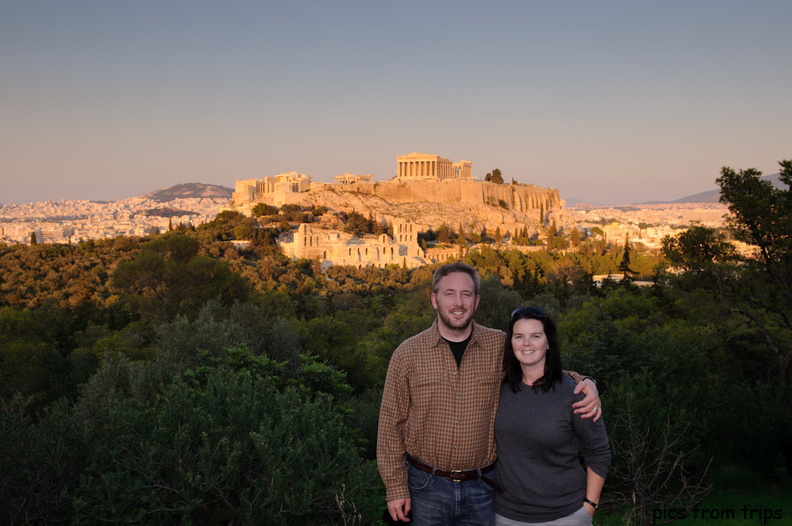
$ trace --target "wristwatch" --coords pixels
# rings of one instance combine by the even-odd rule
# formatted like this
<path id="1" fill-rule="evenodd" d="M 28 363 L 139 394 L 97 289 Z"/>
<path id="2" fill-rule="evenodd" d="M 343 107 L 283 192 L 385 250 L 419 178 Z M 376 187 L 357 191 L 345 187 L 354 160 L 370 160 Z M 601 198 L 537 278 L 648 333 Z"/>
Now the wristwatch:
<path id="1" fill-rule="evenodd" d="M 597 509 L 599 504 L 592 501 L 587 498 L 584 498 L 583 501 L 584 503 L 588 503 L 590 505 L 595 509 Z"/>

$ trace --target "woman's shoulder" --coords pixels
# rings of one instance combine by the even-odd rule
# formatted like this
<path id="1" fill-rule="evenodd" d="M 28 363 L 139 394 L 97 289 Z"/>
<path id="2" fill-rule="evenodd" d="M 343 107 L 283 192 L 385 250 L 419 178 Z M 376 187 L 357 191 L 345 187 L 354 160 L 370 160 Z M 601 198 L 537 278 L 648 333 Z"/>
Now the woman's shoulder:
<path id="1" fill-rule="evenodd" d="M 556 389 L 558 389 L 560 393 L 570 397 L 578 397 L 574 393 L 577 383 L 575 380 L 565 374 L 562 374 L 561 381 L 556 384 Z M 581 398 L 585 395 L 580 394 Z"/>

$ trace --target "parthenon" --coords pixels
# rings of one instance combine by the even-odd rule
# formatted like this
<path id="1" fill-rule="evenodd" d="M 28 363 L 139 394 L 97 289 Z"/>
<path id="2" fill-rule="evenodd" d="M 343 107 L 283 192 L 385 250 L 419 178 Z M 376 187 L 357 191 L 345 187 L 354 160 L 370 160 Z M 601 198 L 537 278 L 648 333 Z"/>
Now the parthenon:
<path id="1" fill-rule="evenodd" d="M 462 161 L 454 163 L 447 159 L 434 155 L 414 152 L 409 154 L 397 157 L 397 177 L 401 180 L 472 180 L 472 163 L 468 161 Z"/>

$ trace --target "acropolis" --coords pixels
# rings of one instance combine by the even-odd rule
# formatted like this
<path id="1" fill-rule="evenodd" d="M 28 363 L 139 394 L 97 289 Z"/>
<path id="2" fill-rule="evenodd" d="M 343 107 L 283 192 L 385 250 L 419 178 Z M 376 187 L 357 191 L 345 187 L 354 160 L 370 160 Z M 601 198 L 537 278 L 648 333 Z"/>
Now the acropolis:
<path id="1" fill-rule="evenodd" d="M 340 191 L 353 191 L 373 195 L 392 203 L 423 201 L 440 203 L 468 202 L 499 206 L 519 212 L 538 210 L 549 211 L 563 207 L 558 189 L 521 184 L 499 184 L 475 179 L 472 175 L 472 163 L 468 161 L 452 162 L 436 155 L 411 153 L 397 157 L 397 175 L 390 180 L 375 182 L 371 174 L 359 175 L 347 173 L 335 177 L 335 183 L 316 183 L 307 175 L 294 172 L 284 173 L 257 179 L 237 180 L 229 209 L 249 215 L 254 205 L 261 203 L 276 206 L 287 204 L 298 204 L 306 200 L 307 194 L 334 188 Z"/>
<path id="2" fill-rule="evenodd" d="M 473 228 L 500 228 L 503 232 L 514 231 L 528 224 L 534 226 L 562 217 L 563 204 L 557 189 L 516 183 L 502 184 L 473 178 L 471 161 L 454 162 L 436 155 L 415 152 L 397 157 L 396 175 L 392 179 L 376 182 L 371 174 L 343 174 L 335 176 L 333 183 L 314 182 L 308 175 L 296 172 L 282 173 L 258 179 L 237 180 L 231 203 L 226 209 L 251 215 L 254 207 L 260 203 L 279 207 L 290 203 L 304 206 L 327 205 L 337 211 L 365 211 L 394 226 L 394 238 L 384 235 L 360 238 L 315 224 L 301 224 L 297 230 L 283 233 L 278 243 L 286 254 L 294 258 L 318 259 L 324 265 L 370 265 L 381 266 L 393 264 L 409 267 L 422 265 L 433 261 L 434 254 L 427 255 L 417 242 L 417 232 L 439 227 L 441 223 L 456 220 Z M 414 209 L 418 206 L 433 208 L 436 213 L 419 216 L 417 224 Z"/>

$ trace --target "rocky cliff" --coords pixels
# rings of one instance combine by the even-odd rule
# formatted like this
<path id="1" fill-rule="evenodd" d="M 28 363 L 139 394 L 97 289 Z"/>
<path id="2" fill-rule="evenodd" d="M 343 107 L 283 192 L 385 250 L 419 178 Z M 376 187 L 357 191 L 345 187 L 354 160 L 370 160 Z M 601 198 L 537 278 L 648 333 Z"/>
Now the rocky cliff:
<path id="1" fill-rule="evenodd" d="M 309 207 L 324 206 L 330 210 L 355 212 L 390 221 L 396 218 L 408 219 L 426 229 L 431 228 L 436 229 L 445 223 L 455 231 L 460 227 L 470 231 L 480 231 L 484 228 L 493 233 L 499 227 L 502 233 L 518 231 L 525 227 L 534 232 L 542 222 L 554 221 L 560 226 L 566 224 L 567 220 L 560 201 L 557 190 L 525 185 L 498 185 L 481 181 L 459 182 L 412 182 L 406 183 L 382 183 L 347 185 L 312 183 L 309 192 L 291 194 L 289 202 Z"/>

